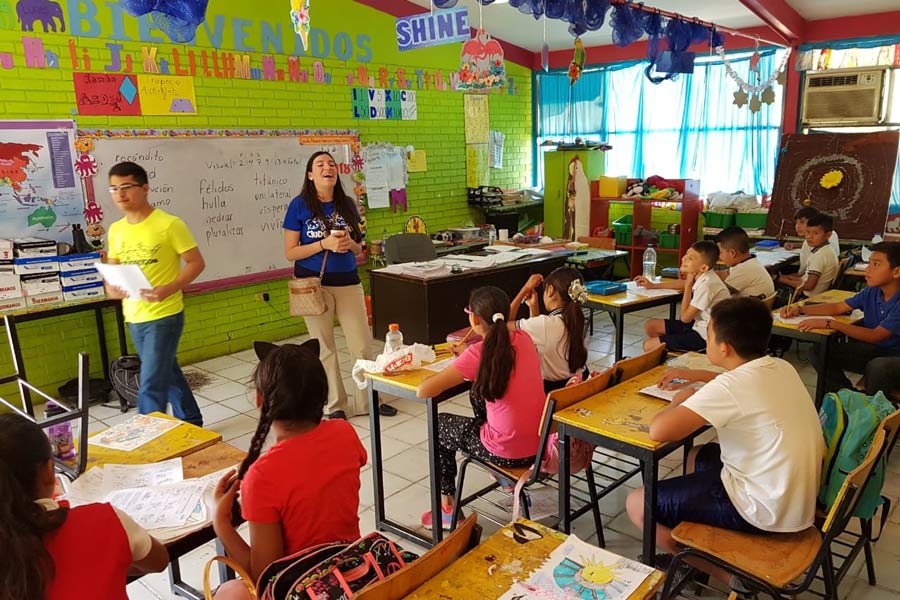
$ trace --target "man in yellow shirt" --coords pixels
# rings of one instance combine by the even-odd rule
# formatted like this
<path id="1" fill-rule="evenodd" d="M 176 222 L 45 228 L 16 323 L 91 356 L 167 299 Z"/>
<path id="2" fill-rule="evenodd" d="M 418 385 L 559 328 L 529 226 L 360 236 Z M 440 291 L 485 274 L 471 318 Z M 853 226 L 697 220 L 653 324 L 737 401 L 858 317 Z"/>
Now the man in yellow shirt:
<path id="1" fill-rule="evenodd" d="M 194 396 L 177 361 L 176 352 L 184 324 L 183 290 L 204 270 L 205 262 L 192 235 L 182 220 L 151 205 L 148 200 L 149 187 L 147 171 L 133 162 L 120 162 L 109 170 L 109 191 L 115 203 L 124 212 L 124 217 L 110 226 L 109 237 L 108 263 L 138 264 L 153 287 L 141 291 L 141 298 L 126 298 L 123 290 L 106 286 L 109 297 L 122 299 L 124 316 L 141 361 L 141 377 L 137 408 L 142 415 L 156 411 L 166 413 L 166 404 L 171 403 L 174 417 L 202 427 L 202 416 Z"/>

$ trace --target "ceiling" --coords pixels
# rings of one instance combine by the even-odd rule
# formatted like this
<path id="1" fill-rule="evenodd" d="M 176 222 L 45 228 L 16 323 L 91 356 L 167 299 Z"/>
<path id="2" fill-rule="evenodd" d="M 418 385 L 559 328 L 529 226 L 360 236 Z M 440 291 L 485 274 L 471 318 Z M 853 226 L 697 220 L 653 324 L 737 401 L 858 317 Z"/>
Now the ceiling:
<path id="1" fill-rule="evenodd" d="M 457 7 L 468 6 L 470 26 L 478 28 L 480 17 L 484 27 L 495 37 L 531 51 L 539 51 L 543 43 L 545 25 L 547 42 L 551 50 L 571 49 L 573 38 L 568 31 L 568 24 L 559 20 L 535 20 L 533 16 L 520 13 L 517 9 L 497 1 L 487 6 L 482 6 L 475 0 L 459 0 Z M 761 20 L 736 0 L 646 0 L 647 5 L 697 18 L 731 28 L 742 28 L 764 25 Z M 855 0 L 851 3 L 846 0 L 787 0 L 805 19 L 810 20 L 897 10 L 899 0 Z M 605 24 L 597 31 L 587 32 L 582 38 L 586 46 L 596 46 L 612 44 L 609 24 Z M 430 0 L 410 0 L 426 9 L 431 7 Z"/>

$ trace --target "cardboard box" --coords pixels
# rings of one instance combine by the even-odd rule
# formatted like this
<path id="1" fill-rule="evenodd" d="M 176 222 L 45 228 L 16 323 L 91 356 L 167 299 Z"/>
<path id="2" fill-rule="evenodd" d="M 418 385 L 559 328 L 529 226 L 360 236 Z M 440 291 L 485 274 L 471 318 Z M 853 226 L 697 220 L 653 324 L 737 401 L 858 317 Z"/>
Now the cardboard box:
<path id="1" fill-rule="evenodd" d="M 38 295 L 25 297 L 27 307 L 47 305 L 62 302 L 63 300 L 63 293 L 61 289 L 59 291 Z"/>
<path id="2" fill-rule="evenodd" d="M 5 274 L 14 274 L 15 272 L 14 260 L 10 258 L 11 259 L 0 259 L 0 275 Z"/>
<path id="3" fill-rule="evenodd" d="M 33 237 L 17 238 L 13 240 L 14 257 L 29 258 L 55 256 L 58 254 L 56 241 Z"/>
<path id="4" fill-rule="evenodd" d="M 19 277 L 13 274 L 2 274 L 0 277 L 0 300 L 9 300 L 7 299 L 22 297 L 23 294 Z"/>
<path id="5" fill-rule="evenodd" d="M 23 297 L 18 297 L 4 300 L 0 300 L 0 312 L 5 312 L 19 310 L 26 308 L 26 299 Z"/>
<path id="6" fill-rule="evenodd" d="M 64 272 L 73 271 L 79 271 L 89 269 L 94 269 L 94 263 L 101 261 L 101 255 L 98 251 L 94 253 L 65 255 L 58 258 L 60 271 Z"/>
<path id="7" fill-rule="evenodd" d="M 60 276 L 61 284 L 64 288 L 69 287 L 87 284 L 102 284 L 103 280 L 102 277 L 96 269 L 86 269 L 78 271 L 61 271 Z"/>
<path id="8" fill-rule="evenodd" d="M 12 240 L 0 239 L 0 260 L 8 260 L 13 258 L 14 254 L 14 248 Z"/>
<path id="9" fill-rule="evenodd" d="M 53 273 L 58 272 L 59 268 L 58 258 L 55 256 L 47 256 L 49 257 L 17 258 L 14 259 L 14 273 L 18 275 L 25 275 L 39 273 Z"/>
<path id="10" fill-rule="evenodd" d="M 619 177 L 599 176 L 598 192 L 600 197 L 611 198 L 615 197 L 616 198 L 620 197 L 625 193 L 627 186 L 627 177 Z"/>
<path id="11" fill-rule="evenodd" d="M 23 294 L 27 297 L 41 295 L 62 290 L 62 286 L 58 275 L 54 273 L 48 274 L 36 273 L 38 274 L 25 275 L 21 276 L 21 285 Z"/>
<path id="12" fill-rule="evenodd" d="M 67 287 L 63 287 L 63 295 L 65 301 L 76 301 L 105 298 L 105 290 L 102 283 L 96 284 L 87 284 Z"/>

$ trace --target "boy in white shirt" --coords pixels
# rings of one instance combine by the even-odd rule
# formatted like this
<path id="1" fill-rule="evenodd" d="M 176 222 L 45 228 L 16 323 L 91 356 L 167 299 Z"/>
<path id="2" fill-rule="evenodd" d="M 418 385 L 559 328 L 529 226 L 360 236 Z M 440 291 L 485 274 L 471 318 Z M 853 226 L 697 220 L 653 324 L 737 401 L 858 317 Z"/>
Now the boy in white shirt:
<path id="1" fill-rule="evenodd" d="M 734 294 L 757 297 L 764 299 L 775 293 L 774 283 L 771 276 L 764 266 L 750 252 L 750 238 L 742 228 L 734 226 L 722 230 L 717 237 L 717 243 L 720 253 L 720 260 L 730 268 L 726 271 L 717 271 L 720 277 L 724 279 L 726 285 Z"/>
<path id="2" fill-rule="evenodd" d="M 796 275 L 782 275 L 778 281 L 794 288 L 799 288 L 804 296 L 809 297 L 822 293 L 830 289 L 837 275 L 838 269 L 838 260 L 836 254 L 832 251 L 828 240 L 833 232 L 833 218 L 823 213 L 818 213 L 807 220 L 805 238 L 810 251 L 804 270 Z"/>
<path id="3" fill-rule="evenodd" d="M 685 276 L 680 320 L 649 319 L 644 328 L 648 338 L 643 344 L 644 351 L 649 351 L 664 343 L 670 351 L 700 351 L 706 347 L 707 324 L 711 308 L 720 301 L 730 297 L 729 290 L 719 277 L 712 271 L 719 258 L 719 250 L 715 243 L 708 241 L 697 241 L 689 248 L 682 259 L 681 271 Z M 647 281 L 640 277 L 636 279 L 639 285 L 647 285 Z"/>
<path id="4" fill-rule="evenodd" d="M 649 434 L 654 441 L 680 441 L 708 424 L 716 430 L 719 443 L 692 448 L 687 461 L 688 475 L 658 481 L 656 541 L 669 552 L 678 552 L 670 531 L 681 522 L 690 521 L 750 533 L 800 531 L 813 525 L 824 446 L 824 440 L 813 401 L 795 369 L 786 361 L 766 355 L 772 327 L 772 314 L 759 299 L 733 296 L 712 308 L 706 355 L 712 364 L 726 369 L 725 373 L 679 369 L 668 370 L 660 380 L 660 387 L 674 388 L 677 380 L 706 383 L 699 390 L 692 386 L 676 395 L 671 404 L 652 419 Z M 631 519 L 640 528 L 643 524 L 644 489 L 640 488 L 630 493 L 625 506 Z M 706 564 L 697 566 L 727 582 L 726 573 Z"/>
<path id="5" fill-rule="evenodd" d="M 795 212 L 794 217 L 795 228 L 798 236 L 805 238 L 800 248 L 798 276 L 802 276 L 806 269 L 811 252 L 811 248 L 809 244 L 805 239 L 807 224 L 809 219 L 819 214 L 817 210 L 810 206 L 802 208 Z M 839 236 L 836 231 L 832 231 L 828 240 L 829 245 L 837 258 L 840 254 Z M 797 246 L 793 243 L 785 243 L 785 249 L 792 250 Z"/>

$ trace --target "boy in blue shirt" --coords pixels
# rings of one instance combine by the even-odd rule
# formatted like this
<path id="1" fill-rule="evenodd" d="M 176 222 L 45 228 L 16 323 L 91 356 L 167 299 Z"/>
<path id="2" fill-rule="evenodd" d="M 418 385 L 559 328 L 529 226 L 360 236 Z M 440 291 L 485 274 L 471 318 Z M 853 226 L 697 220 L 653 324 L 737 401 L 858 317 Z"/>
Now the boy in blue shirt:
<path id="1" fill-rule="evenodd" d="M 873 246 L 871 260 L 865 272 L 866 289 L 843 302 L 809 306 L 786 306 L 781 313 L 783 317 L 794 317 L 804 315 L 815 317 L 801 322 L 798 327 L 802 331 L 817 329 L 833 329 L 850 339 L 832 344 L 826 365 L 817 346 L 812 351 L 810 360 L 818 372 L 825 368 L 826 392 L 851 387 L 851 383 L 844 373 L 845 369 L 854 372 L 863 373 L 871 359 L 888 356 L 900 356 L 900 260 L 900 242 L 883 242 Z M 864 314 L 863 325 L 850 325 L 826 317 L 848 313 L 855 309 L 861 309 Z"/>

